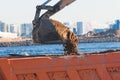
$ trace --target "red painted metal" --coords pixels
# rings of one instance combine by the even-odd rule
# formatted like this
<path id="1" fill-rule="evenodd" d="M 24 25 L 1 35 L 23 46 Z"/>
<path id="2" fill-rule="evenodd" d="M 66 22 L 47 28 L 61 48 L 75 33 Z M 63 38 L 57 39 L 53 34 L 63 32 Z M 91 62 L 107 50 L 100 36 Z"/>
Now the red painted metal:
<path id="1" fill-rule="evenodd" d="M 43 56 L 34 57 L 30 57 L 6 58 L 0 58 L 0 80 L 120 80 L 120 51 L 114 51 L 112 52 L 108 52 L 97 54 L 87 54 L 78 56 L 72 55 L 74 56 Z"/>

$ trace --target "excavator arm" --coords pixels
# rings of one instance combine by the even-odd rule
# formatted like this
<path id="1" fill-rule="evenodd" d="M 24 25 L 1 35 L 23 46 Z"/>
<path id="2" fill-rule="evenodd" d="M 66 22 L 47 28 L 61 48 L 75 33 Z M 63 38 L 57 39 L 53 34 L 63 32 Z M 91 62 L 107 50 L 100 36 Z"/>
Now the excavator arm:
<path id="1" fill-rule="evenodd" d="M 36 11 L 35 16 L 33 22 L 33 26 L 35 26 L 39 24 L 40 19 L 44 18 L 48 18 L 55 14 L 56 13 L 61 10 L 65 7 L 72 3 L 73 2 L 77 0 L 61 0 L 53 6 L 47 6 L 45 5 L 51 1 L 52 0 L 48 0 L 41 5 L 36 6 Z M 40 13 L 42 9 L 48 10 L 43 14 L 42 15 L 40 18 Z"/>
<path id="2" fill-rule="evenodd" d="M 50 17 L 59 11 L 62 10 L 62 9 L 70 4 L 76 0 L 60 0 L 58 3 L 53 6 L 53 10 L 49 10 L 40 17 L 46 17 L 44 16 Z"/>
<path id="3" fill-rule="evenodd" d="M 45 5 L 51 1 L 52 0 L 47 0 L 47 1 L 42 4 L 43 5 L 37 6 L 36 7 L 36 11 L 35 15 L 34 20 L 38 20 L 40 15 L 40 12 L 42 9 L 53 10 L 53 7 L 51 6 L 47 6 Z"/>
<path id="4" fill-rule="evenodd" d="M 68 5 L 75 1 L 76 0 L 61 0 L 53 6 L 47 6 L 45 5 L 51 1 L 52 0 L 48 0 L 41 5 L 36 7 L 36 12 L 34 20 L 35 18 L 35 20 L 39 18 L 40 12 L 42 9 L 47 9 L 48 11 L 44 13 L 41 17 L 41 18 L 45 18 L 47 15 L 48 18 L 56 13 L 61 10 Z"/>

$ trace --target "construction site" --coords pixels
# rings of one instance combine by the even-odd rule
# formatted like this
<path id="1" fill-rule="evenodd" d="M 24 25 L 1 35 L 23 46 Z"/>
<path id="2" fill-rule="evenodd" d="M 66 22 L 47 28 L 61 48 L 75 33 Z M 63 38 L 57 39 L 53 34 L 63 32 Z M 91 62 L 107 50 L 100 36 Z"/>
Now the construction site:
<path id="1" fill-rule="evenodd" d="M 34 43 L 39 44 L 44 44 L 51 41 L 56 40 L 54 41 L 59 40 L 61 41 L 64 48 L 64 54 L 60 55 L 48 55 L 48 54 L 32 56 L 27 55 L 29 56 L 12 55 L 4 57 L 2 55 L 0 58 L 0 80 L 120 80 L 120 50 L 113 50 L 105 51 L 97 53 L 97 52 L 89 54 L 90 53 L 85 54 L 79 51 L 78 50 L 78 46 L 79 40 L 76 34 L 73 33 L 68 27 L 64 25 L 60 22 L 56 20 L 51 19 L 50 17 L 56 13 L 63 9 L 74 2 L 76 0 L 61 0 L 54 5 L 53 6 L 49 5 L 46 4 L 52 0 L 47 0 L 41 5 L 36 6 L 36 11 L 35 16 L 32 22 L 33 24 L 32 39 Z M 40 16 L 41 10 L 46 10 L 46 12 Z"/>

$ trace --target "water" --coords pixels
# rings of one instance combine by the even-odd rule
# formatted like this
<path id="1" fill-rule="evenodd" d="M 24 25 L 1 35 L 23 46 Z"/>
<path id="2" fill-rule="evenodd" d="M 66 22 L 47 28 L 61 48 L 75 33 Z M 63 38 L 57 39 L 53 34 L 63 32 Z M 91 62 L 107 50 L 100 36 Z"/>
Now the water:
<path id="1" fill-rule="evenodd" d="M 62 54 L 64 53 L 63 48 L 64 47 L 60 44 L 48 44 L 46 45 L 42 45 L 28 46 L 24 46 L 10 47 L 0 47 L 0 56 L 9 56 L 9 54 L 19 54 L 24 55 L 22 54 L 27 53 L 31 55 L 39 55 L 43 54 L 41 55 L 46 54 Z M 79 51 L 83 52 L 84 53 L 99 52 L 101 51 L 112 50 L 120 49 L 120 42 L 105 42 L 103 43 L 80 43 L 78 47 Z"/>

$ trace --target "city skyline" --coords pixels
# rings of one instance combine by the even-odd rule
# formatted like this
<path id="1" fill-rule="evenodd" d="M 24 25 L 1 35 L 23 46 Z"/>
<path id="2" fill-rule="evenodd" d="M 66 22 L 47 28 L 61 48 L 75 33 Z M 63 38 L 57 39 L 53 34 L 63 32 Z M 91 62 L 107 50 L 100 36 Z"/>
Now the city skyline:
<path id="1" fill-rule="evenodd" d="M 0 21 L 0 37 L 10 37 L 14 38 L 15 37 L 30 38 L 32 37 L 32 31 L 33 27 L 32 23 L 23 23 L 18 25 L 14 24 L 5 24 L 4 22 Z M 109 24 L 107 28 L 96 28 L 93 26 L 98 26 L 90 23 L 85 23 L 80 21 L 73 24 L 72 24 L 68 22 L 64 22 L 63 24 L 68 27 L 69 27 L 70 30 L 74 32 L 74 33 L 78 35 L 82 35 L 86 34 L 90 32 L 99 33 L 99 32 L 103 32 L 111 30 L 117 30 L 115 31 L 120 30 L 120 20 L 114 20 L 114 23 L 110 24 Z"/>
<path id="2" fill-rule="evenodd" d="M 77 24 L 78 22 L 82 22 L 83 23 L 83 33 L 87 33 L 88 31 L 91 31 L 95 29 L 105 29 L 106 28 L 107 29 L 107 28 L 110 28 L 110 26 L 112 26 L 112 24 L 114 24 L 115 22 L 119 20 L 114 20 L 114 21 L 112 21 L 113 23 L 110 23 L 106 25 L 101 25 L 96 23 L 96 22 L 83 22 L 83 21 L 77 21 L 77 22 L 70 23 L 70 22 L 63 22 L 64 25 L 70 28 L 71 31 L 72 30 L 73 31 L 73 28 L 77 28 Z M 8 28 L 9 25 L 11 25 L 11 28 L 12 26 L 20 26 L 21 24 L 26 24 L 26 25 L 31 24 L 32 25 L 32 23 L 21 23 L 21 24 L 8 24 L 2 21 L 0 21 L 0 26 L 1 26 L 1 29 L 0 30 L 2 30 L 3 31 L 4 28 L 2 28 L 2 26 L 6 26 L 6 31 L 9 31 Z M 14 30 L 14 32 L 17 32 Z M 13 31 L 10 31 L 10 32 L 13 32 Z M 106 26 L 106 27 L 105 27 Z M 17 30 L 18 31 L 18 30 Z"/>
<path id="3" fill-rule="evenodd" d="M 76 0 L 75 2 L 68 6 L 51 17 L 52 18 L 58 20 L 62 22 L 70 22 L 85 21 L 89 22 L 90 21 L 94 21 L 99 23 L 100 24 L 107 24 L 107 23 L 112 21 L 116 19 L 120 19 L 120 10 L 119 12 L 120 7 L 119 2 L 120 4 L 120 0 L 89 0 L 91 1 L 85 0 Z M 10 24 L 21 23 L 28 23 L 32 22 L 33 18 L 34 18 L 35 10 L 36 5 L 38 5 L 42 4 L 45 0 L 18 0 L 13 0 L 7 1 L 9 0 L 2 0 L 0 4 L 0 11 L 1 9 L 0 20 L 1 20 L 6 23 Z M 53 4 L 60 0 L 52 0 L 50 4 Z"/>

